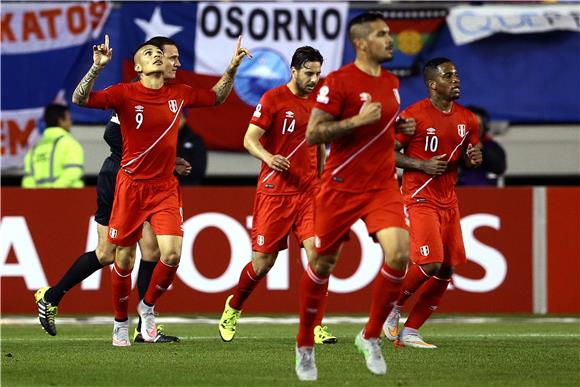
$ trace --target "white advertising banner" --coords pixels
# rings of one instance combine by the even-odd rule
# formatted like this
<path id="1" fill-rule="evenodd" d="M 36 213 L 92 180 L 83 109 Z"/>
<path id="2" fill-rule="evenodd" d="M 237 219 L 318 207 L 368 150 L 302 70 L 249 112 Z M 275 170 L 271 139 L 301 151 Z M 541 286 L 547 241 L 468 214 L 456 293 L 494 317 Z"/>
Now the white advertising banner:
<path id="1" fill-rule="evenodd" d="M 458 45 L 466 44 L 499 33 L 536 33 L 557 30 L 580 31 L 580 4 L 557 5 L 545 5 L 505 6 L 501 5 L 469 6 L 460 6 L 452 8 L 447 17 L 447 23 L 454 41 Z"/>

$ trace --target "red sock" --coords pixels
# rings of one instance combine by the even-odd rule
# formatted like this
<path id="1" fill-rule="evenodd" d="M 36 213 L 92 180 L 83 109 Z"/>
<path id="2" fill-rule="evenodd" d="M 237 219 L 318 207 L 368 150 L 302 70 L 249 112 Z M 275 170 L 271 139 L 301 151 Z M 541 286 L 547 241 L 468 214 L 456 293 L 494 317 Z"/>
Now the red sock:
<path id="1" fill-rule="evenodd" d="M 416 264 L 412 264 L 409 269 L 403 282 L 401 287 L 401 291 L 396 301 L 396 305 L 400 307 L 417 291 L 422 284 L 430 278 L 423 270 L 420 265 Z"/>
<path id="2" fill-rule="evenodd" d="M 368 321 L 365 327 L 365 331 L 364 335 L 365 339 L 376 338 L 380 336 L 383 325 L 392 307 L 392 303 L 400 292 L 401 284 L 405 276 L 405 270 L 394 269 L 390 267 L 385 263 L 378 274 L 374 282 L 372 294 L 371 308 Z"/>
<path id="3" fill-rule="evenodd" d="M 128 318 L 128 302 L 131 289 L 131 270 L 124 270 L 119 267 L 115 261 L 111 275 L 112 295 L 114 311 L 114 317 L 116 321 L 126 321 Z"/>
<path id="4" fill-rule="evenodd" d="M 240 274 L 239 282 L 233 297 L 229 302 L 229 306 L 237 310 L 241 310 L 245 301 L 251 294 L 256 286 L 260 283 L 262 278 L 257 276 L 253 268 L 252 261 L 250 261 L 242 270 Z"/>
<path id="5" fill-rule="evenodd" d="M 328 276 L 323 276 L 314 272 L 314 271 L 308 264 L 306 270 L 303 274 L 299 291 L 299 302 L 300 318 L 298 334 L 296 338 L 298 347 L 310 347 L 314 346 L 314 326 L 323 300 L 326 296 L 328 285 Z"/>
<path id="6" fill-rule="evenodd" d="M 450 282 L 450 279 L 443 279 L 433 276 L 423 284 L 423 292 L 422 292 L 419 299 L 413 308 L 404 326 L 408 328 L 419 329 L 430 316 L 437 308 Z"/>
<path id="7" fill-rule="evenodd" d="M 152 306 L 156 303 L 160 296 L 167 290 L 174 280 L 178 266 L 171 266 L 160 260 L 153 271 L 149 286 L 143 300 L 147 305 Z"/>
<path id="8" fill-rule="evenodd" d="M 326 283 L 325 296 L 321 299 L 318 311 L 318 313 L 314 321 L 314 326 L 321 325 L 322 325 L 322 321 L 324 317 L 328 301 L 328 280 Z"/>

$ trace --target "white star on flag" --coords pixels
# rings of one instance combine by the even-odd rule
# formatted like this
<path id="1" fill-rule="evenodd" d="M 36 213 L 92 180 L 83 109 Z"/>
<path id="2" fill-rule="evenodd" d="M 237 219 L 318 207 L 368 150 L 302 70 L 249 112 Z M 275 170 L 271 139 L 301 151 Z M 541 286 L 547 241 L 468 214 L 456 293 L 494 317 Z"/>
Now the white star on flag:
<path id="1" fill-rule="evenodd" d="M 178 33 L 183 29 L 183 27 L 175 25 L 166 24 L 163 20 L 161 15 L 161 11 L 160 7 L 156 7 L 152 15 L 151 19 L 147 21 L 143 19 L 134 19 L 134 21 L 145 33 L 145 41 L 146 41 L 156 36 L 163 36 L 169 38 Z"/>

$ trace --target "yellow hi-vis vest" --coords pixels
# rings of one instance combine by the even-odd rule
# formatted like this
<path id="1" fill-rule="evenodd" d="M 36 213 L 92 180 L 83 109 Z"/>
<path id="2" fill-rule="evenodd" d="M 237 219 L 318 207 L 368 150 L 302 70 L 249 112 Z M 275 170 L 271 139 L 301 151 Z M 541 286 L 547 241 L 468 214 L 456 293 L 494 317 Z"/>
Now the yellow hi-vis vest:
<path id="1" fill-rule="evenodd" d="M 25 157 L 24 166 L 25 173 L 22 182 L 22 188 L 80 188 L 85 185 L 82 179 L 84 172 L 84 151 L 80 143 L 72 137 L 70 133 L 64 129 L 59 127 L 50 127 L 45 130 L 41 139 L 36 145 L 29 150 Z"/>

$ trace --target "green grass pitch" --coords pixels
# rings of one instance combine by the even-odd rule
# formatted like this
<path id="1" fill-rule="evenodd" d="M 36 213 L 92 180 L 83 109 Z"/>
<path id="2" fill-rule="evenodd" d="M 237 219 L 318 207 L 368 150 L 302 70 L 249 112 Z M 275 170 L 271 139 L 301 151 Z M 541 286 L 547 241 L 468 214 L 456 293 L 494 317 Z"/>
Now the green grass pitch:
<path id="1" fill-rule="evenodd" d="M 112 325 L 58 325 L 58 336 L 50 337 L 37 325 L 2 325 L 1 338 L 2 371 L 1 386 L 280 386 L 301 385 L 294 373 L 294 338 L 297 327 L 293 324 L 243 324 L 243 316 L 236 337 L 232 343 L 222 343 L 215 324 L 166 324 L 166 332 L 183 337 L 179 344 L 135 344 L 127 348 L 116 348 L 111 345 Z M 430 321 L 421 331 L 426 340 L 440 346 L 434 350 L 395 348 L 389 342 L 382 349 L 388 364 L 387 376 L 374 376 L 366 369 L 362 357 L 353 346 L 354 338 L 362 324 L 332 324 L 331 329 L 339 338 L 337 345 L 317 346 L 316 351 L 319 379 L 314 385 L 330 386 L 580 386 L 580 325 L 577 318 L 572 322 L 547 322 L 527 317 L 506 317 L 497 321 L 475 324 Z"/>

